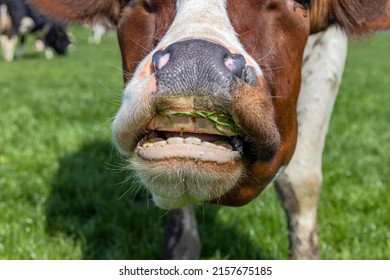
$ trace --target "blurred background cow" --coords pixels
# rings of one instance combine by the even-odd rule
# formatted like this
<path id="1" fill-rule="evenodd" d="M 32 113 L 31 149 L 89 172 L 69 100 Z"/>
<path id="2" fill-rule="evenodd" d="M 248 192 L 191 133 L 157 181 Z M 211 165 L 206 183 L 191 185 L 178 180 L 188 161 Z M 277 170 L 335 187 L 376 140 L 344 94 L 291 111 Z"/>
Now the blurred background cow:
<path id="1" fill-rule="evenodd" d="M 19 58 L 23 57 L 26 40 L 26 36 L 30 34 L 34 34 L 36 41 L 36 46 L 38 50 L 44 50 L 46 58 L 50 59 L 53 55 L 53 50 L 60 55 L 65 55 L 70 44 L 71 40 L 64 23 L 54 20 L 44 16 L 29 6 L 26 2 L 26 0 L 0 0 L 0 33 L 3 56 L 6 61 L 11 61 L 15 58 Z M 16 51 L 18 43 L 19 43 L 19 47 Z"/>
<path id="2" fill-rule="evenodd" d="M 89 44 L 100 44 L 102 40 L 102 37 L 110 32 L 114 34 L 115 30 L 116 32 L 116 27 L 110 22 L 106 20 L 102 20 L 94 22 L 90 26 L 91 30 L 91 34 L 88 39 Z"/>

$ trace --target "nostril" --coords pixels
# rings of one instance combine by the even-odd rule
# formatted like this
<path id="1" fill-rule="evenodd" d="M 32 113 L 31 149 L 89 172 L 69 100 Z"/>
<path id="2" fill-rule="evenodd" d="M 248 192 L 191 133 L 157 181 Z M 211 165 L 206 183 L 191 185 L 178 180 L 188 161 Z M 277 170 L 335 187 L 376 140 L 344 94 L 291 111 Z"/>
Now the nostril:
<path id="1" fill-rule="evenodd" d="M 243 69 L 242 73 L 241 78 L 242 79 L 247 83 L 250 85 L 255 86 L 259 85 L 259 81 L 258 81 L 256 73 L 253 67 L 247 66 Z"/>
<path id="2" fill-rule="evenodd" d="M 152 61 L 154 66 L 156 70 L 158 70 L 164 67 L 168 62 L 170 58 L 170 56 L 169 52 L 165 51 L 157 51 L 153 54 L 152 58 Z"/>
<path id="3" fill-rule="evenodd" d="M 239 55 L 226 55 L 224 58 L 224 63 L 227 68 L 235 75 L 240 78 L 241 78 L 243 70 L 244 70 L 246 63 L 245 59 L 242 55 L 238 54 Z"/>

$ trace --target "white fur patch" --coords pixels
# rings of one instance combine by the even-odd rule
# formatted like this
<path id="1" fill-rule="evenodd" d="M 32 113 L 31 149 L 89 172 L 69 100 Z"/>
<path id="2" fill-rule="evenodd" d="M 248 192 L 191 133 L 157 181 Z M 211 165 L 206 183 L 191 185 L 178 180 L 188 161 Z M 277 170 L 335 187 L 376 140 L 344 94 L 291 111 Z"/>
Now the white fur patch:
<path id="1" fill-rule="evenodd" d="M 156 50 L 166 47 L 175 42 L 191 38 L 205 39 L 222 45 L 228 49 L 233 53 L 242 54 L 250 66 L 254 67 L 258 75 L 262 75 L 261 69 L 251 56 L 246 52 L 239 40 L 227 14 L 226 4 L 227 0 L 177 0 L 177 12 L 173 23 L 170 28 L 157 47 Z"/>

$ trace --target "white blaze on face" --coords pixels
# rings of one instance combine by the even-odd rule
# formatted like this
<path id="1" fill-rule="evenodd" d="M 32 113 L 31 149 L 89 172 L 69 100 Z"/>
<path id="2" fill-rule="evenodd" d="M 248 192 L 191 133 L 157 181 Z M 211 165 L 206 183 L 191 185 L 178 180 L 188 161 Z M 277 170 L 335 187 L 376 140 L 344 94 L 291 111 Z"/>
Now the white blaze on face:
<path id="1" fill-rule="evenodd" d="M 209 40 L 215 43 L 220 44 L 229 49 L 232 53 L 241 54 L 244 56 L 248 64 L 256 70 L 257 74 L 262 76 L 262 72 L 259 66 L 245 50 L 240 42 L 228 16 L 226 5 L 227 0 L 177 0 L 177 11 L 174 21 L 166 34 L 158 45 L 156 50 L 166 47 L 175 42 L 193 38 Z"/>

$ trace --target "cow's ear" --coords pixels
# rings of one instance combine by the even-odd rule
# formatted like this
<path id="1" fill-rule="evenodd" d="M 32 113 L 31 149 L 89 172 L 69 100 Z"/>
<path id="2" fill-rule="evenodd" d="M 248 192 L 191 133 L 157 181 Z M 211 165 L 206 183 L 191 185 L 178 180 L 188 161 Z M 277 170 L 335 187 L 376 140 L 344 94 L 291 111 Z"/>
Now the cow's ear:
<path id="1" fill-rule="evenodd" d="M 345 30 L 347 34 L 352 36 L 364 34 L 379 30 L 390 29 L 390 0 L 319 0 L 312 0 L 310 15 L 311 33 L 315 33 L 324 30 L 331 25 L 337 25 L 344 30 Z"/>
<path id="2" fill-rule="evenodd" d="M 55 18 L 68 22 L 86 23 L 101 19 L 107 19 L 115 24 L 118 19 L 120 11 L 120 0 L 27 0 L 30 4 L 43 13 Z"/>

